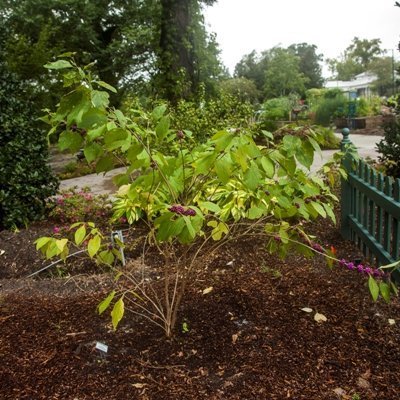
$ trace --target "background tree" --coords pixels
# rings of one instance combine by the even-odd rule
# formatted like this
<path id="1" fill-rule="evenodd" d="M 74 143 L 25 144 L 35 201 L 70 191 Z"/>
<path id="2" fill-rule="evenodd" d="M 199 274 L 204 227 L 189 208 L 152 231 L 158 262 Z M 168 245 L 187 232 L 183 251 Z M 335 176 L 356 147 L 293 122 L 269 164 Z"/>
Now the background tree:
<path id="1" fill-rule="evenodd" d="M 111 94 L 111 103 L 118 106 L 127 89 L 139 94 L 148 95 L 151 87 L 155 87 L 157 95 L 161 95 L 170 100 L 183 96 L 188 97 L 198 90 L 200 83 L 204 83 L 207 90 L 212 90 L 213 82 L 223 71 L 218 58 L 219 51 L 214 36 L 207 33 L 204 25 L 201 4 L 211 5 L 215 0 L 132 0 L 89 0 L 84 2 L 77 0 L 3 0 L 4 5 L 0 12 L 0 23 L 10 27 L 10 34 L 6 44 L 7 58 L 11 69 L 22 79 L 31 81 L 41 96 L 37 101 L 41 108 L 51 105 L 59 97 L 61 84 L 55 79 L 49 83 L 48 71 L 42 66 L 61 53 L 74 52 L 76 61 L 82 65 L 95 62 L 94 73 L 98 75 L 100 80 L 107 82 L 118 89 L 118 94 Z M 43 96 L 45 92 L 53 95 Z"/>
<path id="2" fill-rule="evenodd" d="M 356 36 L 350 45 L 346 49 L 340 58 L 327 60 L 329 67 L 334 79 L 346 81 L 347 80 L 351 80 L 357 75 L 368 70 L 369 70 L 370 64 L 372 63 L 385 53 L 380 47 L 381 41 L 382 40 L 378 39 L 367 40 L 369 39 L 360 39 Z"/>
<path id="3" fill-rule="evenodd" d="M 288 49 L 294 53 L 300 60 L 299 64 L 299 68 L 300 72 L 304 74 L 307 79 L 305 86 L 306 89 L 316 88 L 320 88 L 323 86 L 324 80 L 322 76 L 322 69 L 321 65 L 323 58 L 322 54 L 317 54 L 317 45 L 312 45 L 305 43 L 301 43 L 299 44 L 292 44 Z"/>
<path id="4" fill-rule="evenodd" d="M 395 94 L 395 89 L 396 83 L 394 79 L 394 71 L 399 68 L 399 63 L 395 63 L 392 57 L 381 57 L 372 61 L 369 65 L 369 71 L 375 74 L 378 78 L 374 85 L 376 90 L 379 95 L 384 96 L 389 96 Z"/>
<path id="5" fill-rule="evenodd" d="M 258 99 L 260 94 L 255 84 L 252 80 L 245 78 L 229 78 L 231 79 L 222 80 L 219 85 L 219 88 L 223 91 L 234 96 L 242 101 L 246 101 L 252 103 L 256 103 Z"/>
<path id="6" fill-rule="evenodd" d="M 5 0 L 0 15 L 1 22 L 10 27 L 11 33 L 7 45 L 7 58 L 13 71 L 23 79 L 30 80 L 40 87 L 45 86 L 47 92 L 54 91 L 54 82 L 49 89 L 48 78 L 48 71 L 42 67 L 48 61 L 63 52 L 75 52 L 77 61 L 84 64 L 96 62 L 95 72 L 100 79 L 120 89 L 139 83 L 148 78 L 154 68 L 154 55 L 155 39 L 153 29 L 157 15 L 158 5 L 156 0 L 140 1 L 108 0 L 85 1 L 73 0 Z M 111 99 L 117 105 L 123 93 Z"/>
<path id="7" fill-rule="evenodd" d="M 205 0 L 201 1 L 195 0 L 161 0 L 160 38 L 159 42 L 158 61 L 159 72 L 156 87 L 162 91 L 163 97 L 175 104 L 180 98 L 189 99 L 198 91 L 200 83 L 205 83 L 209 78 L 218 76 L 223 70 L 217 58 L 219 51 L 215 41 L 215 37 L 207 35 L 201 10 L 201 3 L 212 5 L 216 0 Z"/>
<path id="8" fill-rule="evenodd" d="M 234 72 L 234 77 L 239 78 L 244 78 L 254 82 L 258 91 L 262 93 L 265 82 L 265 72 L 264 68 L 265 61 L 264 57 L 258 55 L 254 49 L 252 52 L 243 56 L 240 61 L 236 64 Z"/>
<path id="9" fill-rule="evenodd" d="M 277 47 L 270 50 L 268 54 L 268 65 L 265 74 L 265 78 L 264 91 L 266 98 L 269 98 L 285 96 L 293 92 L 300 94 L 305 93 L 305 86 L 309 79 L 300 71 L 300 59 L 289 50 Z"/>

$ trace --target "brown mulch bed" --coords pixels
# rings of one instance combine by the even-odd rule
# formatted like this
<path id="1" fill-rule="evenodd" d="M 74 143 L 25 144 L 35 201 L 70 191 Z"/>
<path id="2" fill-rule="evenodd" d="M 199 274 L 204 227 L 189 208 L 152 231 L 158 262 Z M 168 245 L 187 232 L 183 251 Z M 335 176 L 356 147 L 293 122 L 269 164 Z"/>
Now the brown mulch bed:
<path id="1" fill-rule="evenodd" d="M 112 286 L 112 278 L 84 258 L 73 260 L 71 268 L 63 266 L 56 273 L 55 268 L 34 279 L 25 279 L 27 275 L 45 265 L 34 248 L 33 242 L 37 237 L 51 232 L 51 227 L 42 222 L 18 233 L 0 231 L 0 250 L 6 251 L 0 258 L 0 399 L 80 399 L 304 399 L 308 400 L 361 399 L 395 400 L 400 398 L 400 304 L 397 298 L 389 306 L 380 301 L 375 305 L 369 296 L 365 278 L 337 269 L 330 271 L 319 257 L 310 260 L 294 255 L 283 261 L 264 253 L 262 242 L 244 241 L 235 243 L 207 261 L 199 281 L 188 292 L 181 309 L 177 335 L 168 341 L 159 329 L 132 315 L 125 317 L 116 333 L 112 330 L 109 315 L 96 315 L 96 306 Z M 313 227 L 321 245 L 335 245 L 340 255 L 353 260 L 358 254 L 357 250 L 342 240 L 337 230 L 323 222 Z M 106 343 L 109 347 L 107 355 L 95 349 L 96 342 Z M 328 321 L 319 323 L 314 320 L 315 311 L 325 315 Z M 202 289 L 213 286 L 212 292 L 203 296 Z M 313 313 L 301 311 L 305 307 L 313 308 Z M 394 319 L 397 323 L 391 326 L 387 319 Z M 183 322 L 189 330 L 182 333 Z"/>

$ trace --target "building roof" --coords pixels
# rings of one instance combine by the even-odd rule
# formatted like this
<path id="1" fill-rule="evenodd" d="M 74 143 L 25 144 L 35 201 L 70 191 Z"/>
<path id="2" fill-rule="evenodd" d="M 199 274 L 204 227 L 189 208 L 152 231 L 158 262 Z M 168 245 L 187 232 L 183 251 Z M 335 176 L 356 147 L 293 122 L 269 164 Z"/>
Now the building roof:
<path id="1" fill-rule="evenodd" d="M 369 72 L 365 72 L 355 76 L 354 80 L 348 81 L 327 81 L 324 87 L 331 89 L 336 88 L 340 89 L 344 91 L 354 91 L 371 86 L 378 78 L 377 75 Z"/>

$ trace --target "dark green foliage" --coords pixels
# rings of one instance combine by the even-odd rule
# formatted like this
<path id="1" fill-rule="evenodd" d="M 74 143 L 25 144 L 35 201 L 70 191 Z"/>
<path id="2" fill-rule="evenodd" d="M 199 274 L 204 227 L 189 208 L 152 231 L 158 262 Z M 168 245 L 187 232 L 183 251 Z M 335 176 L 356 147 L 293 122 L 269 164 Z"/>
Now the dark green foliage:
<path id="1" fill-rule="evenodd" d="M 212 4 L 214 0 L 203 1 L 195 0 L 160 0 L 161 9 L 160 18 L 159 45 L 156 52 L 158 59 L 155 83 L 155 90 L 165 99 L 175 105 L 181 99 L 189 100 L 198 94 L 201 84 L 206 88 L 207 93 L 213 92 L 213 80 L 224 73 L 218 58 L 219 49 L 214 36 L 207 33 L 204 23 L 201 7 L 201 3 Z"/>
<path id="2" fill-rule="evenodd" d="M 26 101 L 27 93 L 23 85 L 16 80 L 12 75 L 8 73 L 0 60 L 0 102 L 1 106 L 0 119 L 0 141 L 1 145 L 0 160 L 0 229 L 23 225 L 30 221 L 37 220 L 43 216 L 45 209 L 45 198 L 55 194 L 58 184 L 50 169 L 46 164 L 48 153 L 46 138 L 42 130 L 37 128 L 37 122 L 31 112 L 33 106 Z"/>
<path id="3" fill-rule="evenodd" d="M 251 122 L 254 116 L 254 110 L 251 104 L 247 102 L 243 102 L 235 96 L 222 92 L 219 97 L 205 101 L 200 102 L 200 104 L 183 100 L 178 103 L 172 112 L 172 127 L 177 130 L 181 130 L 189 127 L 196 140 L 203 141 L 209 138 L 216 132 L 223 129 L 231 127 L 232 128 L 251 129 Z"/>
<path id="4" fill-rule="evenodd" d="M 400 121 L 395 121 L 397 122 L 387 125 L 385 128 L 384 138 L 377 144 L 377 149 L 380 154 L 379 159 L 385 166 L 386 174 L 392 176 L 396 178 L 400 178 Z"/>
<path id="5" fill-rule="evenodd" d="M 316 54 L 317 46 L 304 43 L 290 45 L 288 49 L 292 51 L 300 60 L 299 68 L 301 73 L 303 73 L 307 80 L 305 83 L 305 89 L 316 88 L 321 88 L 323 85 L 322 69 L 321 64 L 323 58 L 322 54 Z"/>
<path id="6" fill-rule="evenodd" d="M 318 125 L 327 126 L 331 123 L 333 118 L 341 116 L 346 116 L 347 102 L 346 98 L 342 95 L 338 95 L 332 98 L 328 97 L 324 98 L 319 104 L 316 110 L 315 115 L 315 121 Z"/>

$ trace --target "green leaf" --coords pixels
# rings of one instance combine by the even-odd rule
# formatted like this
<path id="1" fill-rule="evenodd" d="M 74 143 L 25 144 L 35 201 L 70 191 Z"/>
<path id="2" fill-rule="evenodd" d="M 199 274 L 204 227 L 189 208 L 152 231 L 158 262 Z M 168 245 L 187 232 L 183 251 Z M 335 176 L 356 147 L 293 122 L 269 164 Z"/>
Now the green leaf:
<path id="1" fill-rule="evenodd" d="M 201 208 L 203 208 L 210 211 L 215 213 L 219 213 L 221 211 L 220 207 L 216 204 L 211 202 L 206 201 L 204 202 L 199 202 L 200 209 Z"/>
<path id="2" fill-rule="evenodd" d="M 107 92 L 94 90 L 91 93 L 91 101 L 94 107 L 105 108 L 109 105 L 109 95 Z"/>
<path id="3" fill-rule="evenodd" d="M 103 147 L 96 143 L 91 143 L 84 148 L 84 153 L 86 160 L 90 163 L 100 157 L 103 153 Z"/>
<path id="4" fill-rule="evenodd" d="M 296 157 L 299 162 L 308 169 L 310 169 L 314 159 L 314 150 L 312 146 L 309 141 L 304 141 L 301 147 L 297 149 L 296 153 Z"/>
<path id="5" fill-rule="evenodd" d="M 115 331 L 119 323 L 123 317 L 124 313 L 124 304 L 123 297 L 121 297 L 114 305 L 113 309 L 111 313 L 112 319 L 112 324 Z"/>
<path id="6" fill-rule="evenodd" d="M 248 211 L 248 218 L 251 219 L 257 219 L 261 217 L 265 211 L 266 210 L 258 207 L 251 207 Z"/>
<path id="7" fill-rule="evenodd" d="M 323 206 L 319 203 L 312 201 L 311 204 L 313 208 L 314 208 L 316 212 L 324 218 L 326 218 L 326 212 Z"/>
<path id="8" fill-rule="evenodd" d="M 89 130 L 95 127 L 103 127 L 107 122 L 106 110 L 101 110 L 97 108 L 91 108 L 82 114 L 81 124 L 80 122 L 80 127 Z"/>
<path id="9" fill-rule="evenodd" d="M 105 172 L 109 171 L 114 168 L 113 160 L 111 156 L 104 156 L 106 157 L 102 157 L 96 164 L 96 173 Z"/>
<path id="10" fill-rule="evenodd" d="M 104 125 L 101 126 L 95 129 L 89 131 L 88 133 L 88 137 L 92 140 L 93 140 L 103 135 L 106 131 L 106 126 Z"/>
<path id="11" fill-rule="evenodd" d="M 251 190 L 255 190 L 260 183 L 261 177 L 262 177 L 260 172 L 257 166 L 254 162 L 252 162 L 249 169 L 246 172 L 244 176 L 244 180 L 247 187 Z"/>
<path id="12" fill-rule="evenodd" d="M 142 144 L 138 143 L 135 143 L 131 145 L 126 154 L 126 156 L 129 162 L 132 163 L 136 161 L 138 157 L 138 156 L 144 149 Z"/>
<path id="13" fill-rule="evenodd" d="M 65 131 L 61 133 L 59 138 L 58 145 L 61 151 L 67 150 L 67 149 L 71 151 L 72 152 L 78 151 L 81 147 L 83 142 L 83 139 L 79 133 L 70 131 Z"/>
<path id="14" fill-rule="evenodd" d="M 336 223 L 336 217 L 334 213 L 333 208 L 328 204 L 324 203 L 322 204 L 327 214 L 333 222 L 335 225 Z"/>
<path id="15" fill-rule="evenodd" d="M 374 302 L 376 302 L 379 296 L 380 289 L 375 279 L 371 276 L 369 276 L 368 284 L 370 292 Z"/>
<path id="16" fill-rule="evenodd" d="M 81 227 L 77 229 L 74 236 L 75 238 L 75 243 L 79 246 L 83 241 L 86 235 L 86 229 L 85 225 L 81 225 Z"/>
<path id="17" fill-rule="evenodd" d="M 114 93 L 117 93 L 117 91 L 114 87 L 103 81 L 95 81 L 95 83 L 96 83 L 100 86 Z"/>
<path id="18" fill-rule="evenodd" d="M 195 164 L 196 174 L 203 174 L 208 173 L 211 166 L 214 162 L 217 156 L 217 154 L 213 152 L 212 152 L 208 154 L 204 154 L 195 161 Z"/>
<path id="19" fill-rule="evenodd" d="M 65 239 L 57 239 L 55 242 L 57 248 L 60 252 L 64 251 L 64 249 L 68 242 L 68 239 L 64 238 Z"/>
<path id="20" fill-rule="evenodd" d="M 216 174 L 222 183 L 225 184 L 228 182 L 231 177 L 232 170 L 231 169 L 231 165 L 232 165 L 226 157 L 222 157 L 224 158 L 219 159 L 215 162 L 215 166 L 214 166 Z"/>
<path id="21" fill-rule="evenodd" d="M 125 129 L 127 120 L 123 113 L 119 110 L 117 108 L 114 113 L 117 118 L 120 125 L 123 129 Z"/>
<path id="22" fill-rule="evenodd" d="M 91 258 L 93 258 L 100 248 L 101 244 L 101 240 L 100 236 L 96 235 L 91 239 L 89 240 L 88 245 L 88 253 Z"/>
<path id="23" fill-rule="evenodd" d="M 117 128 L 110 131 L 105 134 L 104 139 L 105 145 L 108 150 L 114 150 L 122 146 L 126 143 L 129 138 L 128 132 L 125 130 L 121 128 Z"/>
<path id="24" fill-rule="evenodd" d="M 234 134 L 224 130 L 225 131 L 220 131 L 215 134 L 212 138 L 212 141 L 215 142 L 215 150 L 218 152 L 222 151 L 227 149 L 228 147 L 232 142 L 234 138 Z"/>
<path id="25" fill-rule="evenodd" d="M 185 222 L 187 228 L 190 236 L 193 238 L 196 236 L 196 232 L 189 217 L 185 216 L 183 216 L 183 218 Z"/>
<path id="26" fill-rule="evenodd" d="M 38 239 L 34 242 L 36 245 L 36 250 L 38 250 L 40 249 L 48 243 L 48 242 L 53 239 L 50 237 L 42 237 Z"/>
<path id="27" fill-rule="evenodd" d="M 399 260 L 397 261 L 396 261 L 390 264 L 385 265 L 380 267 L 380 269 L 394 269 L 392 270 L 397 269 L 400 265 L 400 260 Z M 393 268 L 396 267 L 397 267 L 397 268 Z"/>
<path id="28" fill-rule="evenodd" d="M 167 134 L 169 130 L 170 124 L 170 118 L 167 116 L 163 116 L 159 121 L 156 127 L 155 131 L 158 138 L 160 140 L 164 139 Z"/>
<path id="29" fill-rule="evenodd" d="M 390 291 L 391 293 L 390 287 L 387 283 L 383 282 L 380 282 L 379 285 L 380 294 L 381 294 L 384 300 L 388 303 L 390 302 Z"/>
<path id="30" fill-rule="evenodd" d="M 223 222 L 216 223 L 218 222 L 215 221 L 211 221 L 206 225 L 210 226 L 214 226 L 215 225 L 215 227 L 212 231 L 211 235 L 214 241 L 217 241 L 221 239 L 223 234 L 228 234 L 229 230 L 228 226 Z M 211 223 L 215 223 L 215 224 L 211 224 Z"/>
<path id="31" fill-rule="evenodd" d="M 292 156 L 298 152 L 299 148 L 303 147 L 302 146 L 302 142 L 300 138 L 295 136 L 289 135 L 285 135 L 287 136 L 284 136 L 282 141 L 283 145 L 283 149 L 287 151 L 287 156 Z"/>
<path id="32" fill-rule="evenodd" d="M 156 121 L 158 121 L 163 116 L 167 109 L 166 105 L 164 104 L 161 105 L 156 107 L 155 107 L 151 115 L 153 120 Z"/>
<path id="33" fill-rule="evenodd" d="M 167 241 L 169 238 L 178 236 L 182 231 L 185 226 L 185 221 L 181 217 L 171 221 L 172 213 L 168 212 L 160 217 L 155 221 L 157 225 L 159 222 L 159 228 L 157 234 L 157 239 L 160 241 Z"/>
<path id="34" fill-rule="evenodd" d="M 101 314 L 107 309 L 114 298 L 116 293 L 116 292 L 114 289 L 105 299 L 100 302 L 97 308 L 98 308 L 98 313 Z"/>
<path id="35" fill-rule="evenodd" d="M 69 68 L 73 68 L 73 66 L 69 61 L 65 60 L 57 60 L 57 61 L 45 64 L 44 67 L 48 69 L 54 69 L 56 70 Z"/>
<path id="36" fill-rule="evenodd" d="M 262 157 L 261 160 L 261 164 L 268 178 L 273 178 L 275 174 L 275 165 L 270 158 L 266 157 Z"/>
<path id="37" fill-rule="evenodd" d="M 114 255 L 113 255 L 112 251 L 108 250 L 104 250 L 100 252 L 98 256 L 101 262 L 102 262 L 107 265 L 112 265 L 115 259 Z"/>

